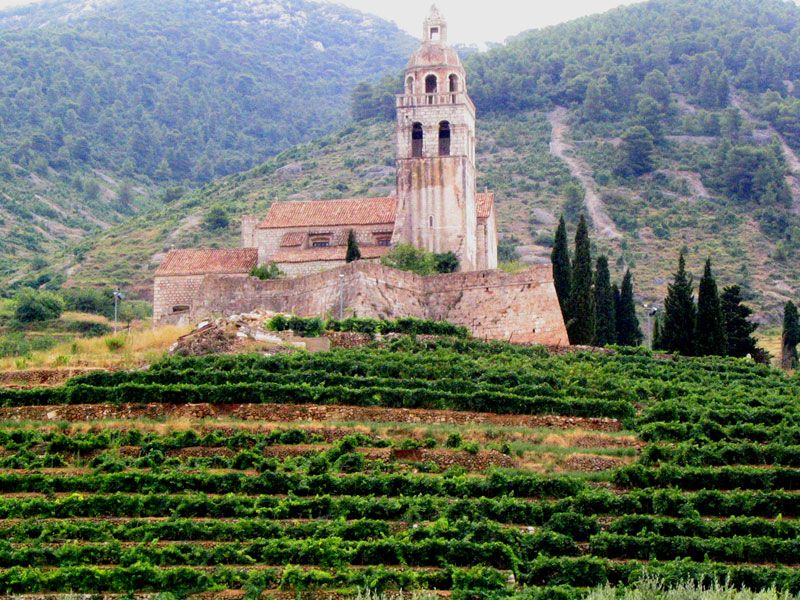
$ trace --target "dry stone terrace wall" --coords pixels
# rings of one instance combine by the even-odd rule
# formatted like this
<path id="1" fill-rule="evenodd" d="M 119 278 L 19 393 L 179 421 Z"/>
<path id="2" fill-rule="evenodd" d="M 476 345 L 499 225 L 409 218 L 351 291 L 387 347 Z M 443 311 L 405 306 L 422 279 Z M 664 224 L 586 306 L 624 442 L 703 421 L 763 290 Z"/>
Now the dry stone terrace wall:
<path id="1" fill-rule="evenodd" d="M 361 317 L 392 318 L 407 316 L 448 321 L 468 327 L 476 337 L 553 345 L 567 345 L 567 335 L 559 307 L 549 267 L 534 267 L 524 272 L 512 275 L 497 271 L 470 272 L 424 277 L 366 262 L 358 262 L 331 270 L 294 279 L 263 281 L 249 277 L 222 275 L 207 275 L 201 285 L 192 288 L 196 291 L 189 315 L 171 315 L 167 312 L 156 312 L 155 319 L 162 323 L 173 322 L 179 318 L 198 320 L 215 315 L 224 315 L 263 309 L 307 316 L 323 315 L 339 316 L 340 306 L 346 316 L 354 314 Z M 157 294 L 170 286 L 164 280 L 181 278 L 158 278 L 156 284 Z M 156 300 L 159 307 L 170 305 Z"/>

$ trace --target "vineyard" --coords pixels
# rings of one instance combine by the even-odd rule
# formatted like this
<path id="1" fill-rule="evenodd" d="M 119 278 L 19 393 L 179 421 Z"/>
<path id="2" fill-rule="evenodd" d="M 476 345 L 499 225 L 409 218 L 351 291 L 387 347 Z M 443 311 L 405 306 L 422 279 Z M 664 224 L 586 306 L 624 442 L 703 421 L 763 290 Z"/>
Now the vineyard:
<path id="1" fill-rule="evenodd" d="M 88 374 L 55 388 L 0 390 L 0 593 L 41 595 L 94 594 L 122 597 L 136 593 L 173 597 L 353 597 L 366 591 L 435 590 L 454 598 L 580 599 L 601 585 L 627 586 L 655 576 L 668 585 L 718 580 L 733 586 L 800 593 L 800 379 L 743 360 L 654 357 L 644 351 L 550 354 L 543 349 L 461 339 L 399 337 L 373 346 L 322 353 L 171 358 L 140 371 Z"/>

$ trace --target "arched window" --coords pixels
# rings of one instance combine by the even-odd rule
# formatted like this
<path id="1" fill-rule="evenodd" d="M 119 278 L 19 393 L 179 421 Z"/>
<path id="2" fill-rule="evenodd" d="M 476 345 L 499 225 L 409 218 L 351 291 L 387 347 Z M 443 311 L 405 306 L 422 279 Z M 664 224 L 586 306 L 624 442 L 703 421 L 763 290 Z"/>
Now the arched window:
<path id="1" fill-rule="evenodd" d="M 451 131 L 449 122 L 443 120 L 439 125 L 439 156 L 450 156 L 451 136 Z"/>
<path id="2" fill-rule="evenodd" d="M 438 83 L 436 75 L 431 74 L 427 76 L 425 80 L 425 84 L 426 94 L 436 94 L 438 90 Z"/>
<path id="3" fill-rule="evenodd" d="M 417 122 L 413 124 L 412 131 L 412 157 L 422 157 L 423 153 L 424 134 L 422 124 Z"/>
<path id="4" fill-rule="evenodd" d="M 429 216 L 429 227 L 432 228 L 434 227 L 434 218 L 431 214 L 431 216 Z"/>
<path id="5" fill-rule="evenodd" d="M 409 76 L 406 81 L 406 93 L 409 94 L 413 94 L 414 92 L 414 80 L 413 76 Z"/>
<path id="6" fill-rule="evenodd" d="M 458 91 L 458 76 L 452 73 L 449 77 L 449 90 L 452 94 L 453 93 Z"/>

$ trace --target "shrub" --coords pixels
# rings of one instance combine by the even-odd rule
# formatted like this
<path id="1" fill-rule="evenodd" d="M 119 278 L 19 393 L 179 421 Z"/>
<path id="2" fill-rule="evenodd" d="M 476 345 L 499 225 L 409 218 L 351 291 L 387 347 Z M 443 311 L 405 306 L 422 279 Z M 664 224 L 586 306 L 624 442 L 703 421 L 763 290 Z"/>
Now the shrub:
<path id="1" fill-rule="evenodd" d="M 453 273 L 457 271 L 459 267 L 459 261 L 457 256 L 452 252 L 445 252 L 447 253 L 436 254 L 434 255 L 435 269 L 437 273 Z"/>
<path id="2" fill-rule="evenodd" d="M 463 443 L 463 439 L 460 433 L 456 432 L 449 435 L 445 443 L 446 448 L 456 449 L 460 447 Z"/>
<path id="3" fill-rule="evenodd" d="M 105 343 L 107 348 L 110 352 L 114 352 L 124 347 L 125 343 L 125 338 L 121 336 L 116 336 L 105 339 Z"/>
<path id="4" fill-rule="evenodd" d="M 204 228 L 211 231 L 215 231 L 225 229 L 229 226 L 230 221 L 226 211 L 221 205 L 217 205 L 211 207 L 205 216 L 203 222 Z"/>
<path id="5" fill-rule="evenodd" d="M 431 275 L 436 272 L 436 260 L 433 253 L 427 251 L 416 247 L 410 244 L 398 244 L 388 253 L 381 259 L 381 263 L 386 266 L 400 270 L 409 271 L 424 276 Z"/>
<path id="6" fill-rule="evenodd" d="M 268 280 L 277 279 L 285 277 L 285 273 L 274 263 L 270 263 L 267 265 L 262 265 L 254 267 L 250 272 L 250 276 L 255 277 L 261 280 Z"/>
<path id="7" fill-rule="evenodd" d="M 51 292 L 34 290 L 29 288 L 24 288 L 16 295 L 16 303 L 15 316 L 16 320 L 22 323 L 27 323 L 45 321 L 59 318 L 64 310 L 64 303 L 61 297 Z"/>

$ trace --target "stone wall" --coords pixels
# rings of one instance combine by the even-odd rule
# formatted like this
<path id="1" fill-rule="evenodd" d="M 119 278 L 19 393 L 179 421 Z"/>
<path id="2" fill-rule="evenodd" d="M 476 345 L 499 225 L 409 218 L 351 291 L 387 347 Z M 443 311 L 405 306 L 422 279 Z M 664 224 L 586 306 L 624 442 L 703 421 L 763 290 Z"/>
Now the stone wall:
<path id="1" fill-rule="evenodd" d="M 256 228 L 253 233 L 254 246 L 259 250 L 259 264 L 263 265 L 272 261 L 272 257 L 281 249 L 280 245 L 283 238 L 287 233 L 304 233 L 331 234 L 331 246 L 346 246 L 350 230 L 354 231 L 357 243 L 361 246 L 376 246 L 378 235 L 392 235 L 394 224 L 386 225 L 354 226 L 334 226 L 314 228 L 306 227 L 301 227 L 266 229 Z M 292 270 L 291 275 L 307 274 L 319 270 L 316 264 L 302 271 Z M 329 268 L 337 265 L 325 263 L 321 268 Z M 307 239 L 301 248 L 309 248 L 309 243 Z"/>
<path id="2" fill-rule="evenodd" d="M 196 294 L 191 304 L 190 316 L 195 321 L 215 315 L 225 315 L 263 309 L 307 316 L 356 316 L 383 318 L 407 316 L 448 321 L 468 327 L 476 337 L 553 345 L 567 345 L 568 341 L 549 266 L 535 267 L 521 273 L 511 275 L 496 271 L 470 272 L 425 277 L 385 267 L 379 264 L 359 261 L 335 269 L 295 279 L 264 281 L 245 276 L 207 275 L 200 286 L 195 286 Z M 178 317 L 158 310 L 153 317 L 159 323 L 174 322 Z M 166 282 L 156 281 L 156 295 Z M 158 306 L 169 305 L 161 301 Z"/>

